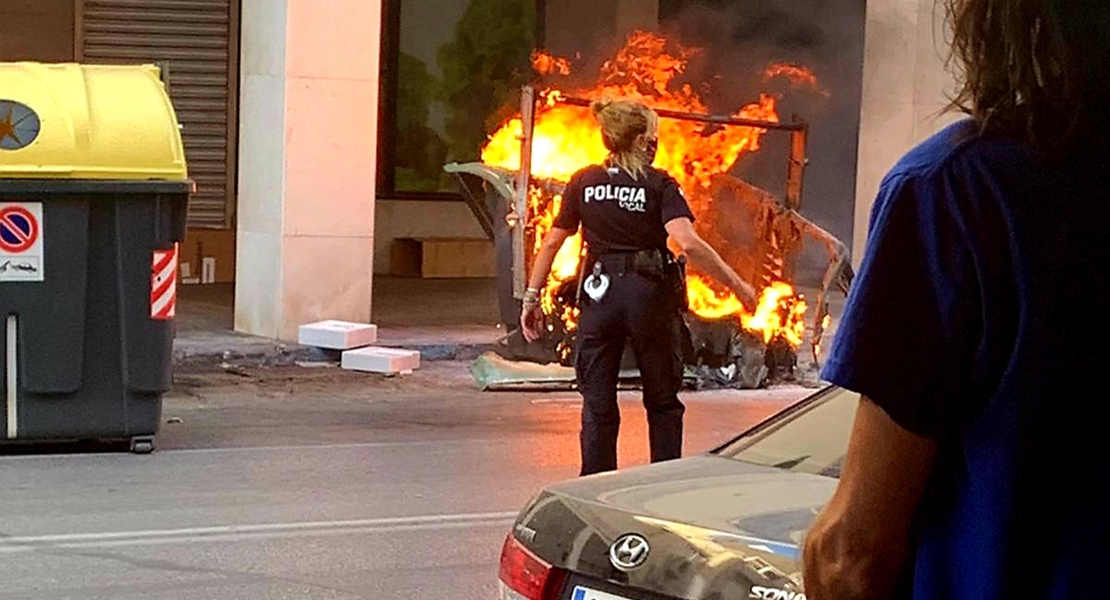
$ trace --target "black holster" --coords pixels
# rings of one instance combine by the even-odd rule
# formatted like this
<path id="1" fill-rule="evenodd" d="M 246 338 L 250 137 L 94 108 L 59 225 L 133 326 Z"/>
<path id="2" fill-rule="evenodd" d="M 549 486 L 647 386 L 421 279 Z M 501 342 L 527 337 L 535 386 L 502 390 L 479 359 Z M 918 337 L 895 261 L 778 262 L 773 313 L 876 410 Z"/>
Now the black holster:
<path id="1" fill-rule="evenodd" d="M 676 305 L 682 313 L 689 310 L 688 292 L 686 278 L 686 260 L 685 256 L 675 257 L 668 252 L 668 259 L 665 265 L 665 278 L 669 286 L 673 289 Z"/>

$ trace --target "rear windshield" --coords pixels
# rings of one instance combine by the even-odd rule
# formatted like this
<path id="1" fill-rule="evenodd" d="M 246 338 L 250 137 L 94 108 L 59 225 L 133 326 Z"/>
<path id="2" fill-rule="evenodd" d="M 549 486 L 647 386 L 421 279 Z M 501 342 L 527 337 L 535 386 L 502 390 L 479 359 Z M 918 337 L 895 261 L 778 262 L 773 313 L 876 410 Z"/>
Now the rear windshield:
<path id="1" fill-rule="evenodd" d="M 793 405 L 719 450 L 721 456 L 755 464 L 774 467 L 790 471 L 839 477 L 860 395 L 835 387 L 829 387 Z"/>

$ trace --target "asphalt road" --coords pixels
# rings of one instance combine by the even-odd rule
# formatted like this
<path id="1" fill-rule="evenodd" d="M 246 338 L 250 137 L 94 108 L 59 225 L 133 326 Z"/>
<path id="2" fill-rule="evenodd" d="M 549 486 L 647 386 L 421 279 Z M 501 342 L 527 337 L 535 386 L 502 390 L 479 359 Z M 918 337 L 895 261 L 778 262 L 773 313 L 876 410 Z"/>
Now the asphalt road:
<path id="1" fill-rule="evenodd" d="M 178 390 L 166 399 L 164 424 L 155 454 L 141 457 L 94 447 L 9 449 L 0 458 L 0 599 L 21 599 L 222 599 L 486 599 L 496 597 L 496 564 L 500 546 L 519 507 L 542 486 L 577 474 L 578 399 L 573 393 L 481 393 L 474 390 L 461 364 L 431 363 L 412 377 L 388 379 L 344 373 L 334 369 L 256 368 L 227 373 L 187 373 L 178 375 Z M 796 388 L 757 392 L 689 393 L 687 453 L 707 450 L 807 392 Z M 648 455 L 643 412 L 633 394 L 623 396 L 622 466 L 642 464 Z"/>

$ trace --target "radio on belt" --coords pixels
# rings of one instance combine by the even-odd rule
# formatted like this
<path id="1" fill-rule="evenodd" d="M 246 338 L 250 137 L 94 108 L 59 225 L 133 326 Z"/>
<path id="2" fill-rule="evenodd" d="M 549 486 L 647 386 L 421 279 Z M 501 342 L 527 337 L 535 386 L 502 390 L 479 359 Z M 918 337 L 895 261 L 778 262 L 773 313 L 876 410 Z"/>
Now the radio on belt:
<path id="1" fill-rule="evenodd" d="M 178 122 L 158 67 L 23 63 L 0 63 L 0 313 L 4 330 L 0 441 L 127 440 L 133 452 L 151 452 L 161 419 L 162 395 L 170 389 L 178 277 L 178 245 L 184 239 L 188 200 L 192 192 Z"/>

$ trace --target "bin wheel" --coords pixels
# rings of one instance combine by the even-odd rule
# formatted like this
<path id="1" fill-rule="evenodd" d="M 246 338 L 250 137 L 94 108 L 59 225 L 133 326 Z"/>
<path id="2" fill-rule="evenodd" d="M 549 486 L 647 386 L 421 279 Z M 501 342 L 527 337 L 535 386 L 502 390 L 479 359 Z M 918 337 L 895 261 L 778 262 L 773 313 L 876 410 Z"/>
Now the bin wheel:
<path id="1" fill-rule="evenodd" d="M 136 454 L 148 454 L 153 452 L 154 448 L 154 442 L 153 438 L 131 438 L 130 451 Z"/>

